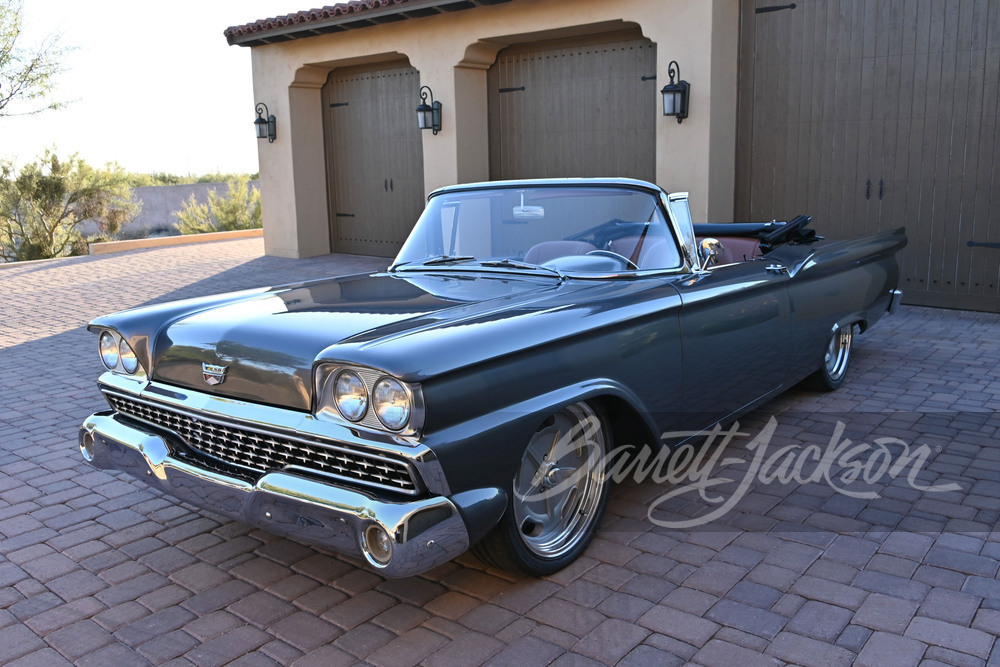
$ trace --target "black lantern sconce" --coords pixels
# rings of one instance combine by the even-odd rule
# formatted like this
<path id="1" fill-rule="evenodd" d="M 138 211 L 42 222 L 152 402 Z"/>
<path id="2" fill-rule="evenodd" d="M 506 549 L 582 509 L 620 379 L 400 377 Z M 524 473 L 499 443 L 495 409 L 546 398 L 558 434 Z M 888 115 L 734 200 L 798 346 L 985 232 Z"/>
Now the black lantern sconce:
<path id="1" fill-rule="evenodd" d="M 262 103 L 257 103 L 256 108 L 257 117 L 254 121 L 257 139 L 268 139 L 269 143 L 273 143 L 276 137 L 276 120 L 274 115 L 270 115 L 267 106 Z"/>
<path id="2" fill-rule="evenodd" d="M 421 130 L 431 129 L 435 136 L 441 129 L 442 104 L 438 101 L 434 101 L 432 90 L 427 86 L 423 86 L 420 89 L 421 104 L 416 109 L 418 121 L 418 125 Z M 427 101 L 429 95 L 431 102 L 428 106 Z"/>
<path id="3" fill-rule="evenodd" d="M 668 72 L 670 80 L 661 90 L 663 102 L 663 116 L 676 116 L 678 124 L 688 116 L 688 111 L 690 84 L 680 79 L 679 64 L 675 61 L 671 61 L 668 66 Z M 675 83 L 675 76 L 678 81 Z"/>

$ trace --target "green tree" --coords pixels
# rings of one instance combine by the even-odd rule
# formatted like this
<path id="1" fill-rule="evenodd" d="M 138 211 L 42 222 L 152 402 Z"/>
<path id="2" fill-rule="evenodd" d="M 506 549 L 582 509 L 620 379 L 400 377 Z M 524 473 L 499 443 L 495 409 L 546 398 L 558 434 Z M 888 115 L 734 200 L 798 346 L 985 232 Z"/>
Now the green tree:
<path id="1" fill-rule="evenodd" d="M 11 161 L 0 162 L 0 256 L 5 262 L 58 257 L 80 252 L 87 246 L 77 226 L 84 220 L 93 220 L 97 225 L 101 239 L 114 238 L 125 224 L 137 216 L 142 205 L 133 198 L 126 171 L 114 163 L 101 168 L 94 168 L 75 155 L 66 160 L 61 159 L 50 149 L 41 157 L 17 171 Z"/>
<path id="2" fill-rule="evenodd" d="M 21 33 L 23 0 L 0 0 L 0 117 L 36 113 L 48 109 L 60 108 L 61 103 L 45 99 L 52 91 L 55 76 L 60 72 L 62 59 L 68 50 L 57 45 L 57 37 L 50 36 L 37 46 L 23 47 L 18 42 Z"/>
<path id="3" fill-rule="evenodd" d="M 193 194 L 189 198 L 175 214 L 179 221 L 178 228 L 182 234 L 188 234 L 258 228 L 262 226 L 260 195 L 259 189 L 249 187 L 249 176 L 240 176 L 227 182 L 228 192 L 227 196 L 219 195 L 215 189 L 209 190 L 207 203 L 199 204 Z"/>

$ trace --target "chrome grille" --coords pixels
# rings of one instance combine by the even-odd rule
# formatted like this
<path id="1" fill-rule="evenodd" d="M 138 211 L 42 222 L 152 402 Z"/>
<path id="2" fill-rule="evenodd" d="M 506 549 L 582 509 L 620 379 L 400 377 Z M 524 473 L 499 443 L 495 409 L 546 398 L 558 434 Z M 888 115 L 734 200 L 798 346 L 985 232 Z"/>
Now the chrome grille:
<path id="1" fill-rule="evenodd" d="M 405 462 L 384 456 L 364 453 L 330 444 L 290 437 L 237 425 L 212 421 L 175 409 L 105 391 L 108 402 L 117 412 L 175 433 L 188 447 L 210 458 L 242 469 L 244 478 L 247 472 L 261 474 L 272 470 L 295 469 L 370 487 L 375 487 L 415 496 L 418 490 L 410 468 Z"/>

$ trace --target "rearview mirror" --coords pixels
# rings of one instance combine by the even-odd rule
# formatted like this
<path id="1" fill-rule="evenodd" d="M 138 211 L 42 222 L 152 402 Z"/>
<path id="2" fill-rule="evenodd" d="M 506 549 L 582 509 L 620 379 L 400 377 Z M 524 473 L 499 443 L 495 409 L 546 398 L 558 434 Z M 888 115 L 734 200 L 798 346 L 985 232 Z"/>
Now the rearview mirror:
<path id="1" fill-rule="evenodd" d="M 543 219 L 545 214 L 544 207 L 538 206 L 515 206 L 513 210 L 513 217 L 516 219 Z"/>
<path id="2" fill-rule="evenodd" d="M 544 207 L 540 206 L 526 206 L 524 203 L 524 192 L 520 191 L 520 205 L 514 207 L 512 213 L 514 219 L 540 219 L 544 218 L 545 212 Z"/>

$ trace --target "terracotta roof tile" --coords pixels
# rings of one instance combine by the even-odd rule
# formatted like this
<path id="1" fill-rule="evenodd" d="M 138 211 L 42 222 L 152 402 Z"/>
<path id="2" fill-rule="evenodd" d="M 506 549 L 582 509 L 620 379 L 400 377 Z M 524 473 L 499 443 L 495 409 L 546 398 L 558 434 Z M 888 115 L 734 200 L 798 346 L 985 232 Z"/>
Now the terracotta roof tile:
<path id="1" fill-rule="evenodd" d="M 348 2 L 298 12 L 286 15 L 261 19 L 244 25 L 228 27 L 223 33 L 230 45 L 255 46 L 376 24 L 382 22 L 406 19 L 469 8 L 479 5 L 499 4 L 510 0 L 352 0 Z"/>

